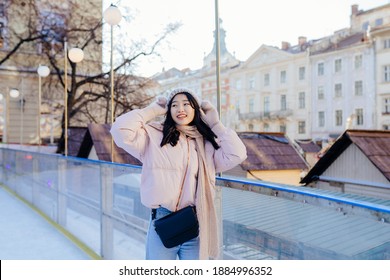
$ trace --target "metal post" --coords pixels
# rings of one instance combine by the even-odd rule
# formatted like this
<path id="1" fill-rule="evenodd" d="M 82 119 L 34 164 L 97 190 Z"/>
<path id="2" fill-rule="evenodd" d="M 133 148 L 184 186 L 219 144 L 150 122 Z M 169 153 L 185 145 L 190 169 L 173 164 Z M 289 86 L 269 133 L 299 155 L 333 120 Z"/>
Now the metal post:
<path id="1" fill-rule="evenodd" d="M 110 68 L 111 66 L 110 73 L 110 83 L 111 101 L 111 126 L 113 125 L 114 119 L 114 79 L 113 60 L 113 25 L 111 25 L 111 45 L 110 64 Z M 114 142 L 112 136 L 111 139 L 111 162 L 114 162 Z"/>
<path id="2" fill-rule="evenodd" d="M 65 39 L 64 46 L 64 119 L 65 125 L 64 129 L 65 151 L 65 156 L 69 155 L 68 154 L 68 100 L 67 73 L 67 43 Z"/>
<path id="3" fill-rule="evenodd" d="M 39 166 L 40 168 L 39 162 L 40 158 L 38 156 L 34 156 L 32 160 L 32 171 L 33 169 L 32 178 L 32 204 L 38 208 L 40 208 L 40 188 L 39 179 L 40 171 Z"/>
<path id="4" fill-rule="evenodd" d="M 218 0 L 215 0 L 215 26 L 216 32 L 215 37 L 216 37 L 215 41 L 216 47 L 216 75 L 217 95 L 217 108 L 219 115 L 220 120 L 221 118 L 221 99 L 220 78 L 220 24 L 219 15 Z"/>
<path id="5" fill-rule="evenodd" d="M 8 139 L 9 123 L 9 103 L 9 88 L 7 88 L 7 92 L 5 94 L 5 107 L 4 105 L 5 111 L 5 125 L 3 131 L 3 141 L 4 143 L 8 143 Z"/>
<path id="6" fill-rule="evenodd" d="M 114 5 L 112 3 L 103 13 L 103 17 L 106 22 L 111 26 L 110 33 L 111 31 L 111 45 L 110 66 L 110 81 L 111 103 L 111 127 L 114 121 L 114 78 L 113 57 L 113 43 L 114 39 L 113 32 L 114 25 L 118 25 L 121 20 L 122 16 L 119 9 Z M 111 136 L 111 162 L 114 162 L 114 142 Z"/>
<path id="7" fill-rule="evenodd" d="M 101 246 L 100 255 L 105 259 L 113 259 L 114 255 L 113 244 L 114 237 L 113 226 L 113 222 L 111 217 L 113 210 L 113 166 L 101 165 L 100 168 L 100 176 L 101 186 L 100 184 L 101 192 L 101 214 L 100 212 L 101 220 L 101 238 L 100 236 Z"/>
<path id="8" fill-rule="evenodd" d="M 40 127 L 41 109 L 41 85 L 41 77 L 42 76 L 38 75 L 39 79 L 38 80 L 39 84 L 38 101 L 38 146 L 40 150 L 41 142 L 41 131 Z"/>
<path id="9" fill-rule="evenodd" d="M 57 190 L 57 208 L 56 219 L 55 221 L 60 225 L 64 227 L 66 227 L 67 221 L 67 195 L 66 197 L 67 189 L 67 185 L 68 167 L 67 169 L 68 164 L 67 159 L 62 158 L 58 158 L 58 163 L 57 161 L 58 169 L 57 168 L 58 176 L 58 186 L 56 192 Z"/>
<path id="10" fill-rule="evenodd" d="M 220 41 L 219 22 L 220 24 L 219 15 L 218 0 L 215 0 L 215 26 L 216 32 L 215 36 L 216 52 L 216 74 L 217 96 L 217 108 L 219 115 L 220 120 L 221 118 L 221 100 L 220 77 Z M 218 220 L 219 221 L 218 225 L 219 229 L 219 246 L 222 253 L 223 251 L 223 228 L 222 205 L 222 188 L 217 186 L 215 195 L 214 202 L 216 208 Z M 223 252 L 220 258 L 223 259 Z M 220 172 L 218 175 L 219 176 L 223 175 Z"/>
<path id="11" fill-rule="evenodd" d="M 23 80 L 22 78 L 21 95 L 20 105 L 21 111 L 21 117 L 20 134 L 20 145 L 23 145 L 24 137 L 23 138 L 24 128 L 24 93 Z"/>

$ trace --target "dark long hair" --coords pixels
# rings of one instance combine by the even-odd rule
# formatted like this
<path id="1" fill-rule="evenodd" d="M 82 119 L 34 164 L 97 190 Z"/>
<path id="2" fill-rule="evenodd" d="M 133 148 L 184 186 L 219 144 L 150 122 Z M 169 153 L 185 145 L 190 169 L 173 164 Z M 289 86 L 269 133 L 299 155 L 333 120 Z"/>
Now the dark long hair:
<path id="1" fill-rule="evenodd" d="M 218 137 L 215 134 L 207 124 L 202 120 L 200 110 L 200 106 L 195 98 L 191 94 L 186 92 L 178 93 L 179 94 L 184 94 L 188 99 L 192 108 L 194 108 L 195 112 L 194 119 L 189 125 L 194 125 L 204 138 L 210 142 L 216 150 L 220 148 L 215 139 Z M 180 134 L 180 133 L 176 128 L 176 124 L 171 115 L 170 111 L 172 104 L 173 96 L 168 103 L 168 108 L 166 118 L 163 124 L 163 137 L 160 145 L 161 147 L 168 143 L 172 146 L 174 146 L 177 144 Z"/>

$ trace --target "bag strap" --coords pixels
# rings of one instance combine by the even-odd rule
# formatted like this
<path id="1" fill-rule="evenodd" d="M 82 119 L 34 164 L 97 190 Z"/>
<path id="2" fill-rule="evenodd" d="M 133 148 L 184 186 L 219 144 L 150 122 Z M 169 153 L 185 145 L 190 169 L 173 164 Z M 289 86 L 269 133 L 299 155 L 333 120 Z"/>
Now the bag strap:
<path id="1" fill-rule="evenodd" d="M 190 157 L 190 150 L 189 139 L 190 138 L 186 137 L 187 147 L 187 163 L 183 178 L 180 191 L 178 200 L 175 209 L 175 213 L 178 210 L 179 204 L 181 200 L 181 198 L 183 191 L 184 183 L 188 169 Z"/>

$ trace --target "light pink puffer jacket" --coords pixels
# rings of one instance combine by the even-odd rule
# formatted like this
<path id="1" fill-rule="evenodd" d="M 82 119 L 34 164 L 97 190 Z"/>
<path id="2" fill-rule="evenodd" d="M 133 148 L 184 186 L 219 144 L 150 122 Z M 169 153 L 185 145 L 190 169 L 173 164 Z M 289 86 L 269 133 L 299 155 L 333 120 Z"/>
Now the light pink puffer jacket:
<path id="1" fill-rule="evenodd" d="M 187 158 L 187 145 L 185 136 L 179 138 L 178 144 L 173 147 L 169 144 L 159 147 L 163 136 L 161 123 L 147 123 L 155 117 L 155 115 L 151 107 L 131 111 L 117 118 L 111 129 L 111 133 L 117 146 L 122 148 L 133 156 L 137 158 L 143 163 L 141 179 L 141 201 L 146 207 L 155 208 L 162 206 L 174 212 L 181 185 L 182 177 L 185 171 Z M 246 148 L 234 130 L 225 128 L 221 122 L 220 122 L 212 128 L 213 132 L 218 136 L 217 142 L 220 146 L 219 150 L 215 150 L 211 143 L 206 140 L 205 147 L 207 168 L 211 174 L 228 170 L 239 164 L 246 159 Z M 212 185 L 215 186 L 215 177 L 212 175 Z M 189 176 L 190 180 L 195 180 L 195 176 Z M 190 152 L 193 156 L 196 152 L 196 150 Z M 188 184 L 195 185 L 195 181 Z M 194 145 L 190 146 L 194 149 Z"/>

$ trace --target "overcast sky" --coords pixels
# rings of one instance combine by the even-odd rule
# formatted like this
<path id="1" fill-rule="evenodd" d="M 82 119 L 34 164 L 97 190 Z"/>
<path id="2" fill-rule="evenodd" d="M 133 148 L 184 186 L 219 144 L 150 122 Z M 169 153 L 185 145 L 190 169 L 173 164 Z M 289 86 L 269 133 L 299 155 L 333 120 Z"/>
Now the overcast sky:
<path id="1" fill-rule="evenodd" d="M 315 39 L 330 35 L 335 31 L 349 26 L 352 4 L 358 4 L 360 9 L 366 10 L 387 4 L 390 0 L 246 0 L 219 0 L 219 16 L 222 20 L 222 26 L 226 31 L 226 48 L 240 60 L 245 60 L 251 55 L 263 44 L 280 47 L 282 41 L 287 41 L 293 45 L 297 44 L 298 36 L 306 36 L 308 40 Z M 169 40 L 169 48 L 166 44 L 162 51 L 163 57 L 145 61 L 140 69 L 138 74 L 149 76 L 161 71 L 163 67 L 167 70 L 173 67 L 180 69 L 189 67 L 194 70 L 202 67 L 204 55 L 211 51 L 214 43 L 213 32 L 215 28 L 215 0 L 121 0 L 111 2 L 123 10 L 127 7 L 131 9 L 132 20 L 127 26 L 125 20 L 120 23 L 122 29 L 126 26 L 131 37 L 141 37 L 152 39 L 154 35 L 160 33 L 169 22 L 182 22 L 182 27 Z M 106 8 L 111 3 L 105 0 Z"/>

